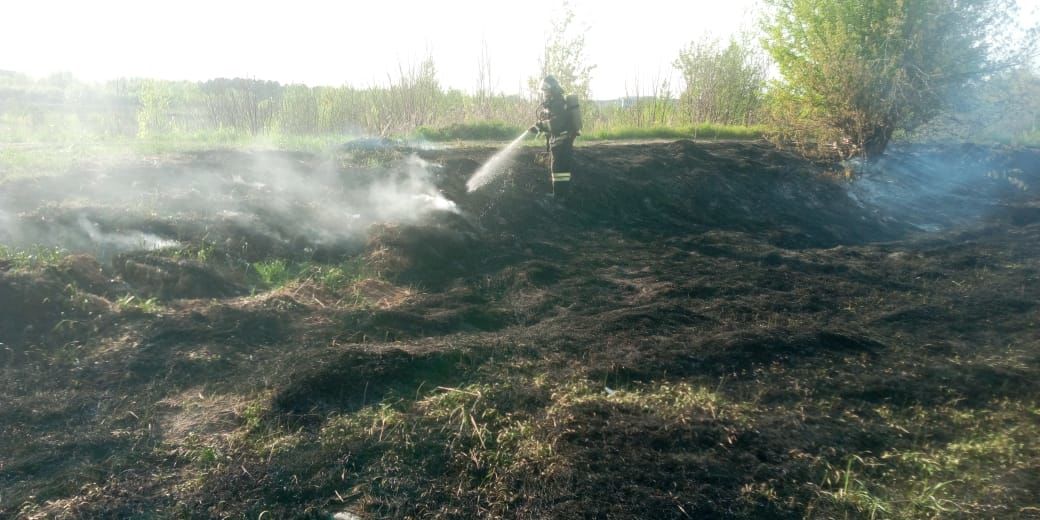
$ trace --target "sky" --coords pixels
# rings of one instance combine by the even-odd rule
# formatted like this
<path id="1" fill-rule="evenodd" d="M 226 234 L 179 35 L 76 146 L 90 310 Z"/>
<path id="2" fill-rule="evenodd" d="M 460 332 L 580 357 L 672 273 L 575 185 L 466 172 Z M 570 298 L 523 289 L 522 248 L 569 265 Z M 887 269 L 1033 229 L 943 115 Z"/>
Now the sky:
<path id="1" fill-rule="evenodd" d="M 480 57 L 486 49 L 495 91 L 519 94 L 528 79 L 539 73 L 538 60 L 553 20 L 561 17 L 563 0 L 429 0 L 423 1 L 383 0 L 368 2 L 299 0 L 292 1 L 180 0 L 176 2 L 140 0 L 94 0 L 90 1 L 16 0 L 4 6 L 0 27 L 0 68 L 42 77 L 57 72 L 69 72 L 86 81 L 102 81 L 125 76 L 178 80 L 204 80 L 220 77 L 242 77 L 312 85 L 382 86 L 428 56 L 433 58 L 441 85 L 471 91 L 476 87 Z M 653 83 L 669 78 L 675 86 L 679 77 L 672 65 L 684 45 L 707 36 L 723 37 L 754 26 L 759 0 L 641 0 L 636 2 L 570 1 L 577 29 L 584 29 L 587 63 L 594 64 L 591 87 L 593 98 L 610 99 L 633 93 L 637 86 L 645 93 Z M 1036 21 L 1040 0 L 1019 0 Z"/>
<path id="2" fill-rule="evenodd" d="M 111 0 L 73 1 L 38 0 L 10 2 L 4 6 L 0 27 L 0 70 L 11 70 L 39 77 L 63 71 L 92 82 L 122 77 L 145 77 L 176 80 L 203 80 L 219 77 L 244 77 L 314 85 L 382 85 L 428 56 L 433 58 L 441 85 L 467 90 L 476 88 L 481 51 L 486 47 L 495 91 L 517 94 L 528 78 L 539 74 L 538 60 L 553 20 L 562 16 L 562 0 L 532 0 L 516 1 L 472 0 L 340 2 L 307 0 L 281 1 L 180 0 L 176 2 Z M 672 64 L 683 46 L 707 33 L 726 35 L 752 23 L 749 15 L 757 0 L 642 0 L 638 2 L 604 2 L 571 0 L 575 29 L 585 29 L 587 62 L 595 65 L 591 94 L 600 99 L 620 96 L 673 74 Z"/>

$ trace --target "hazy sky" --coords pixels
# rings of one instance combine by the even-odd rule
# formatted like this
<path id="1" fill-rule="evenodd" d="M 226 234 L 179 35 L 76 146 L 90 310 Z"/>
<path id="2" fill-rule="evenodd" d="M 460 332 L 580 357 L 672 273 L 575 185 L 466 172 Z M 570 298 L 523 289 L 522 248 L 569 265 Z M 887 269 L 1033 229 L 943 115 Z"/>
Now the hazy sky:
<path id="1" fill-rule="evenodd" d="M 276 2 L 257 1 L 183 0 L 175 2 L 112 0 L 73 1 L 15 0 L 4 5 L 0 29 L 0 68 L 41 76 L 64 70 L 84 79 L 99 80 L 128 76 L 197 80 L 234 76 L 328 85 L 385 83 L 403 67 L 418 63 L 428 53 L 434 58 L 442 85 L 471 90 L 476 84 L 481 47 L 486 44 L 496 90 L 515 94 L 523 80 L 538 73 L 538 59 L 552 19 L 561 14 L 561 0 L 529 0 L 510 2 L 483 0 L 455 0 L 343 2 L 304 0 Z M 595 97 L 621 96 L 641 75 L 644 91 L 652 79 L 672 74 L 671 65 L 682 46 L 707 31 L 723 35 L 751 22 L 747 16 L 756 0 L 725 0 L 604 2 L 572 0 L 577 27 L 587 27 L 586 46 L 589 63 L 596 64 L 592 86 Z"/>
<path id="2" fill-rule="evenodd" d="M 366 2 L 299 0 L 290 1 L 188 0 L 171 1 L 123 0 L 62 1 L 50 0 L 13 0 L 5 4 L 0 25 L 0 68 L 41 76 L 64 70 L 86 80 L 102 80 L 125 76 L 196 80 L 218 77 L 244 77 L 311 84 L 367 86 L 384 83 L 429 54 L 434 58 L 442 85 L 469 90 L 476 86 L 481 48 L 486 45 L 496 90 L 515 94 L 526 79 L 538 73 L 538 59 L 553 17 L 560 17 L 562 0 L 528 0 L 512 2 L 485 0 L 377 0 Z M 752 24 L 758 0 L 642 0 L 635 2 L 570 1 L 579 27 L 585 27 L 588 62 L 594 64 L 592 95 L 598 98 L 618 97 L 632 91 L 637 80 L 645 93 L 654 80 L 674 75 L 671 65 L 683 46 L 707 33 L 724 36 Z M 1040 0 L 1019 0 L 1034 11 Z"/>

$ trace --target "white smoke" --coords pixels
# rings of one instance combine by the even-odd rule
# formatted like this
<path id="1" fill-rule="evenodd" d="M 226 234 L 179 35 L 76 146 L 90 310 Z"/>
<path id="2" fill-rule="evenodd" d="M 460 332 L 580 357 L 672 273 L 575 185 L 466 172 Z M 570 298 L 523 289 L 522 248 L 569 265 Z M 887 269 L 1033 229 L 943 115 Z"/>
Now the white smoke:
<path id="1" fill-rule="evenodd" d="M 104 255 L 128 251 L 177 247 L 186 241 L 251 241 L 259 235 L 289 248 L 301 242 L 317 245 L 356 243 L 374 223 L 418 223 L 436 213 L 458 213 L 458 208 L 437 189 L 435 181 L 437 167 L 414 155 L 383 166 L 354 166 L 341 164 L 342 157 L 321 158 L 305 154 L 266 152 L 204 152 L 188 159 L 129 164 L 50 181 L 45 189 L 26 183 L 10 186 L 14 191 L 0 195 L 0 244 L 23 246 L 39 244 Z"/>
<path id="2" fill-rule="evenodd" d="M 406 162 L 404 170 L 393 174 L 387 178 L 372 184 L 367 198 L 370 214 L 366 216 L 363 208 L 359 208 L 359 216 L 370 223 L 376 221 L 404 222 L 411 223 L 418 221 L 430 213 L 436 211 L 459 212 L 456 204 L 445 197 L 436 188 L 431 179 L 430 164 L 413 154 Z"/>
<path id="3" fill-rule="evenodd" d="M 103 250 L 127 251 L 132 250 L 154 250 L 173 247 L 177 247 L 181 245 L 178 241 L 165 239 L 156 235 L 135 230 L 123 233 L 112 233 L 102 231 L 96 223 L 90 221 L 85 215 L 81 215 L 78 220 L 79 226 L 95 246 Z"/>

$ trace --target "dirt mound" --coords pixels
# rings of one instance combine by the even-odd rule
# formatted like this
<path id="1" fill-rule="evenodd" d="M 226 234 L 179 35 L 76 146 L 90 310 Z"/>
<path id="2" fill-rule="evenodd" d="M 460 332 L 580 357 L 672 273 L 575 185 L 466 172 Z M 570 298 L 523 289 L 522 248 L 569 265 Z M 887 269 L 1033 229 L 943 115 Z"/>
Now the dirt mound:
<path id="1" fill-rule="evenodd" d="M 241 276 L 228 272 L 220 272 L 211 264 L 193 260 L 172 258 L 148 254 L 135 253 L 117 257 L 113 261 L 113 266 L 126 282 L 130 284 L 139 292 L 145 295 L 165 299 L 196 298 L 224 298 L 246 294 L 248 290 Z"/>
<path id="2" fill-rule="evenodd" d="M 792 460 L 783 443 L 767 438 L 744 425 L 716 417 L 707 412 L 691 413 L 678 423 L 637 404 L 595 404 L 575 407 L 567 424 L 561 425 L 565 431 L 558 449 L 570 454 L 571 472 L 582 477 L 565 483 L 563 489 L 554 489 L 557 503 L 540 504 L 538 515 L 551 518 L 794 518 L 799 514 L 780 503 L 749 499 L 746 489 L 767 478 L 762 469 L 768 466 L 782 466 L 788 478 L 774 484 L 786 496 L 807 495 L 807 490 L 799 488 L 812 471 L 806 461 Z"/>
<path id="3" fill-rule="evenodd" d="M 98 325 L 97 321 L 111 310 L 112 305 L 109 299 L 121 293 L 124 286 L 117 281 L 108 277 L 108 273 L 92 258 L 85 256 L 71 256 L 64 259 L 58 265 L 36 270 L 25 269 L 0 271 L 0 343 L 17 346 L 35 342 L 47 342 L 49 348 L 59 346 L 54 344 L 64 338 L 73 337 L 93 330 Z"/>
<path id="4" fill-rule="evenodd" d="M 905 229 L 896 223 L 880 221 L 869 209 L 859 207 L 849 199 L 842 184 L 824 181 L 819 167 L 763 143 L 699 143 L 680 141 L 668 144 L 591 146 L 577 149 L 572 195 L 564 204 L 545 197 L 550 190 L 545 172 L 534 162 L 535 151 L 525 151 L 514 162 L 508 175 L 472 195 L 460 190 L 458 181 L 443 184 L 445 191 L 483 230 L 529 237 L 547 233 L 573 233 L 578 230 L 616 229 L 639 232 L 674 233 L 725 229 L 760 234 L 773 243 L 789 247 L 822 246 L 896 237 Z M 445 164 L 444 176 L 457 181 L 473 173 L 478 163 L 456 160 L 454 151 L 422 153 L 425 158 Z"/>
<path id="5" fill-rule="evenodd" d="M 481 241 L 467 224 L 449 216 L 441 222 L 426 226 L 396 225 L 384 225 L 372 227 L 366 250 L 367 261 L 378 270 L 393 273 L 403 282 L 439 285 L 472 272 L 478 259 L 482 257 Z"/>
<path id="6" fill-rule="evenodd" d="M 604 321 L 603 331 L 609 334 L 627 333 L 644 334 L 652 331 L 671 330 L 687 326 L 708 323 L 713 320 L 681 305 L 662 303 L 652 303 L 608 312 L 597 316 Z"/>
<path id="7" fill-rule="evenodd" d="M 868 355 L 872 357 L 879 355 L 884 348 L 882 343 L 861 335 L 830 331 L 805 332 L 780 329 L 757 332 L 745 332 L 727 333 L 705 340 L 694 350 L 700 353 L 697 363 L 718 374 L 747 371 L 757 366 L 766 366 L 776 363 L 792 363 L 802 359 L 824 356 Z"/>
<path id="8" fill-rule="evenodd" d="M 391 395 L 401 397 L 413 395 L 425 388 L 430 391 L 439 386 L 450 385 L 466 378 L 467 358 L 463 351 L 411 351 L 398 348 L 382 349 L 360 349 L 352 348 L 303 368 L 289 378 L 289 384 L 279 390 L 272 400 L 272 410 L 281 416 L 295 421 L 320 422 L 325 415 L 333 411 L 349 412 L 385 400 Z"/>
<path id="9" fill-rule="evenodd" d="M 695 328 L 675 328 L 676 324 L 663 319 L 653 323 L 642 321 L 641 328 L 621 329 L 641 339 L 621 341 L 606 356 L 593 355 L 594 364 L 599 366 L 592 377 L 617 381 L 618 385 L 662 379 L 679 380 L 692 376 L 709 374 L 716 377 L 745 377 L 757 370 L 833 363 L 845 357 L 874 359 L 885 351 L 885 344 L 860 334 L 826 330 L 810 331 L 779 328 L 747 331 L 728 331 L 705 336 Z M 686 322 L 681 325 L 698 325 L 700 330 L 710 329 L 717 325 L 714 319 L 699 317 L 692 322 Z M 689 334 L 702 337 L 693 344 L 666 339 L 669 331 L 674 335 Z M 613 321 L 608 321 L 605 330 L 615 330 Z M 655 342 L 646 338 L 652 334 L 659 339 Z"/>

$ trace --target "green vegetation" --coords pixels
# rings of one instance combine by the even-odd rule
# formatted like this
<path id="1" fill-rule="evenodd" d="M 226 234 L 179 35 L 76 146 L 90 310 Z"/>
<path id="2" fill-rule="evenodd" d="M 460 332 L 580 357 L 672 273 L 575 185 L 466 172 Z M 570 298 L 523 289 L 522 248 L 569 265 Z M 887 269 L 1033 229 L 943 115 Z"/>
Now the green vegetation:
<path id="1" fill-rule="evenodd" d="M 990 409 L 965 411 L 953 405 L 928 409 L 918 407 L 898 413 L 883 405 L 875 411 L 898 431 L 919 432 L 928 427 L 937 428 L 945 424 L 955 437 L 947 443 L 927 443 L 903 449 L 891 449 L 877 454 L 849 455 L 844 465 L 834 466 L 829 462 L 820 461 L 823 475 L 819 492 L 810 509 L 826 516 L 842 515 L 866 518 L 934 518 L 955 515 L 967 515 L 983 509 L 986 501 L 1008 502 L 1018 491 L 1016 487 L 1031 471 L 1029 464 L 1040 455 L 1032 440 L 1040 431 L 1035 420 L 1036 408 L 1020 401 L 995 402 Z M 1028 507 L 1019 514 L 1036 508 Z M 1016 425 L 1007 429 L 1006 424 Z"/>
<path id="2" fill-rule="evenodd" d="M 266 261 L 254 263 L 253 268 L 259 277 L 261 282 L 266 286 L 274 288 L 280 287 L 299 276 L 302 269 L 299 265 L 290 265 L 285 259 L 274 259 Z"/>
<path id="3" fill-rule="evenodd" d="M 1023 44 L 1009 39 L 1014 0 L 976 0 L 952 3 L 941 0 L 906 2 L 899 0 L 771 0 L 777 15 L 767 23 L 766 47 L 778 66 L 783 78 L 771 90 L 771 110 L 780 139 L 815 143 L 845 157 L 857 155 L 873 158 L 882 154 L 896 131 L 912 132 L 939 116 L 966 85 L 1020 61 L 1030 51 L 1011 47 Z"/>
<path id="4" fill-rule="evenodd" d="M 764 25 L 764 45 L 783 77 L 769 85 L 764 78 L 771 64 L 751 32 L 724 41 L 701 37 L 678 50 L 674 66 L 682 81 L 680 85 L 661 78 L 649 85 L 631 84 L 622 100 L 593 101 L 588 86 L 596 67 L 586 58 L 584 32 L 570 8 L 554 23 L 542 50 L 540 75 L 532 77 L 526 89 L 507 95 L 491 86 L 492 57 L 485 50 L 477 67 L 478 83 L 473 93 L 446 88 L 438 82 L 436 65 L 430 57 L 400 70 L 383 86 L 312 87 L 249 79 L 216 79 L 204 82 L 122 79 L 100 84 L 83 83 L 66 74 L 36 80 L 14 72 L 0 72 L 0 179 L 63 172 L 78 164 L 118 160 L 132 154 L 157 154 L 203 149 L 257 147 L 324 152 L 357 137 L 374 136 L 441 141 L 511 140 L 533 121 L 538 101 L 537 84 L 545 73 L 555 74 L 567 90 L 582 97 L 586 138 L 756 138 L 765 132 L 779 142 L 800 144 L 807 152 L 842 157 L 880 155 L 891 139 L 943 139 L 1038 144 L 1040 113 L 1037 91 L 1040 80 L 1034 71 L 1010 67 L 1033 49 L 1012 37 L 1005 29 L 1014 13 L 1012 0 L 977 0 L 953 4 L 932 0 L 925 2 L 821 0 L 772 0 L 774 11 Z"/>
<path id="5" fill-rule="evenodd" d="M 469 124 L 455 123 L 443 128 L 420 127 L 415 131 L 419 138 L 431 141 L 480 140 L 513 140 L 527 128 L 500 122 L 478 122 Z"/>
<path id="6" fill-rule="evenodd" d="M 354 284 L 366 279 L 378 279 L 380 274 L 360 258 L 354 257 L 335 264 L 325 264 L 307 261 L 299 262 L 278 258 L 252 263 L 252 269 L 263 288 L 276 289 L 297 282 L 310 281 L 328 290 L 337 290 Z"/>
<path id="7" fill-rule="evenodd" d="M 0 263 L 7 263 L 11 268 L 32 269 L 36 269 L 56 265 L 69 254 L 68 252 L 60 248 L 56 248 L 41 246 L 34 246 L 27 249 L 10 248 L 0 244 Z"/>
<path id="8" fill-rule="evenodd" d="M 766 135 L 767 129 L 761 126 L 731 126 L 706 123 L 690 127 L 653 127 L 649 128 L 631 127 L 624 127 L 587 133 L 583 133 L 583 139 L 588 140 L 650 139 L 735 139 L 748 140 L 759 139 Z"/>
<path id="9" fill-rule="evenodd" d="M 689 44 L 681 53 L 674 66 L 682 73 L 686 89 L 681 93 L 681 109 L 695 121 L 732 125 L 751 125 L 759 121 L 764 102 L 768 64 L 767 59 L 753 42 L 750 35 L 744 34 L 739 38 L 733 37 L 724 45 L 717 40 L 710 39 Z"/>
<path id="10" fill-rule="evenodd" d="M 577 95 L 582 102 L 590 100 L 590 85 L 592 73 L 596 66 L 588 62 L 585 53 L 585 31 L 574 29 L 575 14 L 572 8 L 565 2 L 562 16 L 552 21 L 547 40 L 544 44 L 540 60 L 540 74 L 529 79 L 529 88 L 534 92 L 539 92 L 541 82 L 548 75 L 553 74 L 566 92 Z"/>
<path id="11" fill-rule="evenodd" d="M 128 294 L 114 301 L 118 310 L 125 311 L 131 310 L 147 314 L 158 314 L 163 308 L 162 304 L 155 297 L 147 298 L 141 298 Z"/>

